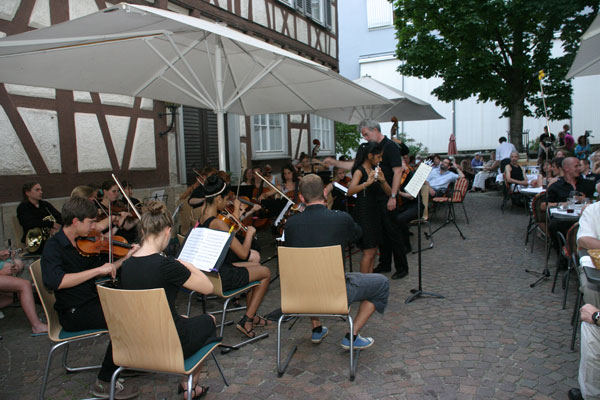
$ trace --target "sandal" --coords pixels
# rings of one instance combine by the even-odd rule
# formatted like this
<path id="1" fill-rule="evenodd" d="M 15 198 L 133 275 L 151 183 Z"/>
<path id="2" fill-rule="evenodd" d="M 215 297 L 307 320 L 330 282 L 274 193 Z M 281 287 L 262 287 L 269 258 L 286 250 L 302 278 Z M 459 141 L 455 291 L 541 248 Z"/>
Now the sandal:
<path id="1" fill-rule="evenodd" d="M 253 326 L 256 327 L 260 327 L 262 328 L 270 326 L 274 323 L 273 322 L 260 315 L 256 314 L 253 319 Z"/>
<path id="2" fill-rule="evenodd" d="M 195 384 L 197 385 L 192 390 L 192 400 L 194 400 L 202 398 L 208 391 L 210 387 L 208 386 L 203 386 L 199 384 Z M 187 394 L 188 390 L 183 388 L 183 386 L 180 382 L 178 389 L 178 394 L 184 393 L 184 399 L 188 399 L 189 400 Z M 200 388 L 200 392 L 198 394 L 198 387 Z"/>
<path id="3" fill-rule="evenodd" d="M 256 332 L 253 330 L 253 326 L 248 330 L 244 326 L 248 323 L 253 324 L 253 317 L 248 317 L 245 313 L 243 317 L 236 326 L 237 329 L 245 335 L 250 338 L 254 338 L 256 336 Z"/>

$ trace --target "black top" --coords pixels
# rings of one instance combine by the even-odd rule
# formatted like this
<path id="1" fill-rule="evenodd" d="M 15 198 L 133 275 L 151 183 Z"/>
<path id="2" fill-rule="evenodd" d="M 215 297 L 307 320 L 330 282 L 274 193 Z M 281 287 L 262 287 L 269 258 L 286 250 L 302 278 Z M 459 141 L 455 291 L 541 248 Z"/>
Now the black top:
<path id="1" fill-rule="evenodd" d="M 595 186 L 593 181 L 585 179 L 578 177 L 576 186 L 575 190 L 572 185 L 568 183 L 564 180 L 564 177 L 560 177 L 556 182 L 549 186 L 547 193 L 548 202 L 565 202 L 569 196 L 569 192 L 576 190 L 584 194 L 587 198 L 592 198 L 595 191 Z"/>
<path id="2" fill-rule="evenodd" d="M 362 236 L 362 230 L 349 214 L 343 211 L 329 210 L 323 205 L 309 205 L 304 211 L 289 218 L 285 225 L 285 245 L 291 247 L 312 247 L 333 246 L 338 244 L 343 246 L 348 243 L 357 241 Z"/>
<path id="3" fill-rule="evenodd" d="M 390 187 L 392 187 L 394 173 L 393 168 L 397 167 L 401 167 L 403 163 L 401 151 L 400 147 L 394 142 L 390 140 L 385 136 L 381 143 L 383 147 L 383 155 L 382 160 L 379 165 L 381 169 L 384 174 L 386 180 Z M 380 197 L 388 197 L 382 190 L 381 192 Z"/>
<path id="4" fill-rule="evenodd" d="M 541 142 L 547 147 L 550 145 L 552 145 L 556 140 L 555 136 L 554 134 L 542 133 L 544 134 L 540 135 L 539 140 Z"/>
<path id="5" fill-rule="evenodd" d="M 102 266 L 108 260 L 104 255 L 96 256 L 82 256 L 69 240 L 62 229 L 48 240 L 42 254 L 41 262 L 43 283 L 49 289 L 54 291 L 56 299 L 55 308 L 59 313 L 64 312 L 73 308 L 77 308 L 91 301 L 99 301 L 94 278 L 73 287 L 59 290 L 58 288 L 65 274 L 70 273 L 76 273 Z"/>
<path id="6" fill-rule="evenodd" d="M 122 288 L 130 290 L 138 290 L 160 288 L 164 288 L 171 312 L 175 321 L 180 318 L 176 311 L 175 304 L 178 291 L 189 278 L 192 274 L 186 267 L 172 257 L 164 257 L 158 254 L 154 254 L 146 256 L 138 257 L 132 256 L 124 262 L 121 268 L 121 275 L 120 279 Z"/>
<path id="7" fill-rule="evenodd" d="M 39 208 L 29 201 L 21 202 L 17 208 L 17 217 L 23 229 L 23 234 L 21 241 L 25 244 L 25 238 L 28 231 L 34 228 L 47 228 L 51 229 L 53 226 L 53 221 L 43 221 L 43 218 L 51 215 L 55 218 L 57 223 L 62 225 L 63 221 L 61 215 L 52 204 L 43 200 L 39 200 Z"/>
<path id="8" fill-rule="evenodd" d="M 526 179 L 525 178 L 521 166 L 515 166 L 511 165 L 511 172 L 510 177 L 514 180 L 522 181 Z"/>

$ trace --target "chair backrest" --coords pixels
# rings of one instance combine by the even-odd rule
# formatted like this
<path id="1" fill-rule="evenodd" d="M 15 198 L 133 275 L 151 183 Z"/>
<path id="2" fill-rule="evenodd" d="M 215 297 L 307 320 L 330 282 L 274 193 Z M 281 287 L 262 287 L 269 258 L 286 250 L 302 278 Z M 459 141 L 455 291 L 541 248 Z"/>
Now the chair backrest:
<path id="1" fill-rule="evenodd" d="M 543 203 L 543 199 L 546 194 L 545 193 L 540 193 L 534 196 L 532 200 L 531 207 L 532 214 L 534 219 L 537 223 L 545 222 L 545 214 L 541 208 L 541 207 Z"/>
<path id="2" fill-rule="evenodd" d="M 463 201 L 466 195 L 468 188 L 468 180 L 465 178 L 458 178 L 456 182 L 455 183 L 453 193 L 452 191 L 452 196 L 451 201 L 453 202 L 457 202 L 459 203 Z"/>
<path id="3" fill-rule="evenodd" d="M 36 260 L 29 266 L 30 273 L 38 294 L 47 319 L 48 329 L 48 334 L 50 339 L 55 342 L 60 341 L 59 336 L 62 327 L 59 321 L 57 311 L 53 308 L 56 301 L 54 294 L 45 287 L 43 283 L 41 265 L 40 260 Z"/>
<path id="4" fill-rule="evenodd" d="M 209 279 L 213 285 L 213 294 L 218 296 L 219 297 L 225 297 L 224 295 L 222 282 L 219 274 L 217 273 L 205 273 L 205 274 Z"/>
<path id="5" fill-rule="evenodd" d="M 175 373 L 185 373 L 184 360 L 181 345 L 163 288 L 143 290 L 128 290 L 116 289 L 98 286 L 98 291 L 102 307 L 112 343 L 114 364 L 127 368 L 135 368 L 153 370 Z"/>
<path id="6" fill-rule="evenodd" d="M 281 306 L 283 313 L 316 314 L 348 314 L 348 308 L 342 250 L 340 245 L 326 247 L 310 248 L 302 248 L 278 247 L 281 295 Z"/>
<path id="7" fill-rule="evenodd" d="M 579 223 L 577 222 L 568 229 L 566 240 L 566 245 L 569 258 L 577 249 L 577 234 L 579 226 Z"/>

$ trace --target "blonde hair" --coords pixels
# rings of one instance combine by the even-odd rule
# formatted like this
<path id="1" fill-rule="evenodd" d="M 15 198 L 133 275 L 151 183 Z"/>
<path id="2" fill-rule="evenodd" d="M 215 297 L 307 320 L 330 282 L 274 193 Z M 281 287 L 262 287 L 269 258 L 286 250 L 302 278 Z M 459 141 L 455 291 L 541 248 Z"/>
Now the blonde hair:
<path id="1" fill-rule="evenodd" d="M 167 227 L 173 227 L 173 220 L 164 203 L 157 201 L 150 201 L 146 207 L 146 211 L 142 214 L 141 219 L 138 225 L 142 239 L 142 243 L 146 237 L 160 233 Z"/>
<path id="2" fill-rule="evenodd" d="M 76 197 L 88 199 L 92 197 L 94 195 L 95 191 L 96 190 L 91 187 L 86 185 L 82 185 L 75 187 L 72 191 L 70 197 Z"/>

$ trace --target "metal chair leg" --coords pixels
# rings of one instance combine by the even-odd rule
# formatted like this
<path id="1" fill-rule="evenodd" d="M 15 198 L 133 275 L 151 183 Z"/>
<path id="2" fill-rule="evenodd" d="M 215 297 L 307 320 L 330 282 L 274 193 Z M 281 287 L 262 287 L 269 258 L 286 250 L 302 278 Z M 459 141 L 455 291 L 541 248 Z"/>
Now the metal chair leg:
<path id="1" fill-rule="evenodd" d="M 110 394 L 109 398 L 110 400 L 114 400 L 115 396 L 115 388 L 117 380 L 119 375 L 124 369 L 123 367 L 118 367 L 113 374 L 111 378 Z M 190 376 L 190 383 L 191 381 L 191 374 Z M 191 387 L 191 385 L 187 387 Z"/>
<path id="2" fill-rule="evenodd" d="M 298 348 L 295 344 L 290 352 L 289 352 L 283 365 L 282 366 L 281 359 L 281 325 L 286 314 L 282 314 L 278 320 L 277 343 L 277 368 L 278 378 L 283 376 L 291 359 L 295 353 Z"/>
<path id="3" fill-rule="evenodd" d="M 220 365 L 217 360 L 215 354 L 214 356 L 214 352 L 211 352 L 211 356 L 212 356 L 215 363 L 219 371 L 226 386 L 230 386 L 229 385 L 224 374 Z"/>

